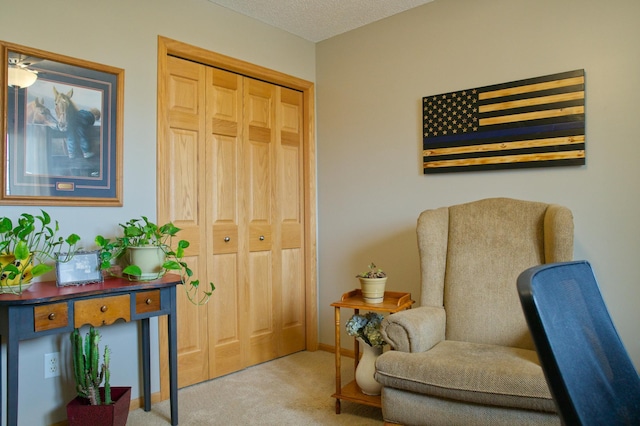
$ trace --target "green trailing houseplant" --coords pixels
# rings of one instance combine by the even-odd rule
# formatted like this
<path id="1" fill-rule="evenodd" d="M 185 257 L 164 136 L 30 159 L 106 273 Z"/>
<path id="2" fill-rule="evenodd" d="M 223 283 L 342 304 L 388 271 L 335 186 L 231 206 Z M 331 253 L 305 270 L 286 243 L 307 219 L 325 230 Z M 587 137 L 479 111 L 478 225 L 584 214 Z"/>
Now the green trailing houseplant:
<path id="1" fill-rule="evenodd" d="M 37 277 L 53 270 L 52 263 L 56 261 L 69 261 L 78 249 L 76 244 L 81 240 L 77 234 L 71 234 L 66 238 L 56 235 L 59 231 L 59 225 L 46 211 L 42 210 L 39 214 L 22 213 L 15 222 L 8 217 L 0 217 L 0 291 L 20 293 L 33 277 Z M 64 250 L 65 256 L 59 256 Z"/>
<path id="2" fill-rule="evenodd" d="M 129 248 L 146 247 L 155 247 L 161 250 L 163 255 L 163 260 L 160 265 L 161 270 L 154 278 L 158 277 L 167 271 L 176 273 L 180 276 L 188 297 L 190 301 L 196 304 L 203 304 L 207 302 L 215 288 L 211 281 L 205 288 L 200 288 L 200 281 L 193 278 L 193 272 L 184 259 L 184 253 L 190 244 L 187 240 L 181 239 L 174 244 L 174 240 L 181 229 L 170 222 L 160 226 L 152 222 L 145 215 L 120 224 L 122 231 L 122 236 L 116 237 L 112 240 L 99 235 L 94 240 L 100 251 L 101 269 L 110 269 L 115 262 L 125 263 L 122 273 L 137 279 L 145 275 L 139 265 L 130 262 L 126 255 Z"/>

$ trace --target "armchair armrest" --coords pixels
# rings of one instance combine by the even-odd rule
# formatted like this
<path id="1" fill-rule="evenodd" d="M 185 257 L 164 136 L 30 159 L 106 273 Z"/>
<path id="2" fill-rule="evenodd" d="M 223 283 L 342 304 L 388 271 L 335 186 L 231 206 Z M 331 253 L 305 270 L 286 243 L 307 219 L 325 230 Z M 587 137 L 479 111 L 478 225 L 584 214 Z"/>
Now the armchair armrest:
<path id="1" fill-rule="evenodd" d="M 445 332 L 446 316 L 444 308 L 440 307 L 433 307 L 425 306 L 398 312 L 387 316 L 381 323 L 381 333 L 384 339 L 390 344 L 393 349 L 404 352 L 422 352 L 430 349 L 439 342 L 445 339 Z"/>

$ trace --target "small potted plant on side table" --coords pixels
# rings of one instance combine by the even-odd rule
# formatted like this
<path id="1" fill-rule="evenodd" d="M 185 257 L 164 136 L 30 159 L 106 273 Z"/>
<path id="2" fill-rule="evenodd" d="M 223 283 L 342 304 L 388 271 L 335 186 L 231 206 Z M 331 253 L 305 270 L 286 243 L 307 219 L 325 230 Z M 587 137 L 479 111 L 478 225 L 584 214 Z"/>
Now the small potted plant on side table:
<path id="1" fill-rule="evenodd" d="M 99 331 L 91 326 L 84 341 L 78 328 L 71 333 L 74 375 L 78 396 L 67 405 L 67 418 L 70 426 L 125 426 L 129 410 L 131 391 L 131 387 L 110 387 L 110 372 L 109 368 L 110 352 L 109 348 L 105 346 L 102 365 L 100 365 L 99 341 L 100 337 Z M 104 379 L 104 388 L 100 386 Z"/>
<path id="2" fill-rule="evenodd" d="M 387 278 L 386 273 L 372 262 L 369 265 L 369 270 L 361 273 L 356 276 L 360 281 L 363 298 L 365 302 L 374 304 L 383 302 Z"/>

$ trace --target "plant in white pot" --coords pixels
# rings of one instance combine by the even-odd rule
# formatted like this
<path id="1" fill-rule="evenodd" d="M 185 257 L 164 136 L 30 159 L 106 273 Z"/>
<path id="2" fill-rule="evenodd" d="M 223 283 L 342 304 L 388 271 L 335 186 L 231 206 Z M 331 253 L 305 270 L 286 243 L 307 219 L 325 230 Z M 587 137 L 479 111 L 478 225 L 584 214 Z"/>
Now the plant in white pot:
<path id="1" fill-rule="evenodd" d="M 95 242 L 100 249 L 101 269 L 111 269 L 114 262 L 121 262 L 124 267 L 121 272 L 133 280 L 151 280 L 159 278 L 168 271 L 179 274 L 186 290 L 187 295 L 190 301 L 196 304 L 205 304 L 215 289 L 214 284 L 210 282 L 206 288 L 201 289 L 199 280 L 193 278 L 193 272 L 184 259 L 184 251 L 190 244 L 187 240 L 181 239 L 174 245 L 173 240 L 181 229 L 170 222 L 160 226 L 152 222 L 144 216 L 130 220 L 123 224 L 118 224 L 122 229 L 123 235 L 112 240 L 99 235 L 95 238 Z"/>
<path id="2" fill-rule="evenodd" d="M 356 276 L 360 281 L 363 298 L 365 302 L 374 304 L 383 302 L 387 278 L 386 273 L 372 262 L 369 265 L 369 270 L 361 273 Z"/>
<path id="3" fill-rule="evenodd" d="M 59 228 L 58 222 L 53 220 L 46 211 L 42 210 L 40 214 L 33 215 L 28 213 L 22 213 L 15 224 L 9 217 L 0 217 L 0 293 L 12 293 L 19 294 L 31 285 L 31 280 L 53 270 L 55 261 L 66 261 L 71 259 L 77 250 L 77 243 L 81 240 L 77 234 L 71 234 L 65 238 L 57 235 Z M 57 257 L 63 249 L 67 253 L 63 256 Z"/>

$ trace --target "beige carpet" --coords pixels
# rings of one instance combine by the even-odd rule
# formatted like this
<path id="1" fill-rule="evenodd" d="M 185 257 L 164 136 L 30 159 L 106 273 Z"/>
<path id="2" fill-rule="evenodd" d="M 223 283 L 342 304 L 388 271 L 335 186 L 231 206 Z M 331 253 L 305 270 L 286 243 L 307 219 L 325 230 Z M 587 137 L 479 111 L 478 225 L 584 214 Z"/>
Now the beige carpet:
<path id="1" fill-rule="evenodd" d="M 335 373 L 334 354 L 324 351 L 309 352 L 305 351 L 246 369 L 242 371 L 179 390 L 179 425 L 346 425 L 363 426 L 383 424 L 381 412 L 378 408 L 342 401 L 341 414 L 335 415 L 335 399 L 330 397 L 335 391 Z M 170 425 L 170 410 L 168 400 L 152 405 L 150 413 L 138 408 L 129 414 L 128 426 Z M 353 380 L 353 359 L 342 358 L 343 385 Z"/>

